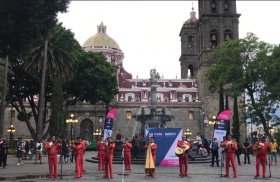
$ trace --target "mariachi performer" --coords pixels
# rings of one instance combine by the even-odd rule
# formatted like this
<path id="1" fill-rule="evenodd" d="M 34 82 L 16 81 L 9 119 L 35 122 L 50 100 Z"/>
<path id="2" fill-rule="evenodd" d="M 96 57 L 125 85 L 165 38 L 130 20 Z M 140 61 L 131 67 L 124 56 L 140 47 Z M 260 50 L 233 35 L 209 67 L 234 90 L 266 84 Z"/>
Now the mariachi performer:
<path id="1" fill-rule="evenodd" d="M 149 139 L 149 143 L 144 146 L 144 149 L 147 149 L 146 160 L 145 168 L 146 176 L 156 177 L 155 176 L 155 166 L 156 156 L 157 144 L 154 143 L 154 137 L 150 137 Z"/>
<path id="2" fill-rule="evenodd" d="M 113 154 L 115 146 L 115 143 L 113 142 L 111 137 L 108 137 L 107 140 L 107 144 L 105 150 L 105 171 L 106 173 L 104 177 L 102 178 L 109 178 L 113 179 L 114 178 L 112 162 L 113 160 Z M 110 172 L 110 177 L 109 175 Z"/>
<path id="3" fill-rule="evenodd" d="M 82 177 L 83 167 L 83 156 L 84 148 L 84 144 L 81 138 L 82 137 L 77 137 L 77 141 L 76 141 L 73 146 L 72 144 L 72 149 L 75 150 L 76 154 L 76 173 L 77 171 L 75 178 L 80 178 Z"/>
<path id="4" fill-rule="evenodd" d="M 233 140 L 232 139 L 232 135 L 228 135 L 228 139 L 223 142 L 220 146 L 223 148 L 226 153 L 226 174 L 222 177 L 229 177 L 229 162 L 231 162 L 233 169 L 234 174 L 234 178 L 238 177 L 237 176 L 235 161 L 235 152 L 237 148 L 237 143 Z"/>
<path id="5" fill-rule="evenodd" d="M 46 149 L 48 153 L 48 157 L 49 171 L 49 178 L 55 177 L 53 178 L 58 178 L 58 172 L 57 161 L 58 157 L 57 156 L 58 152 L 61 148 L 62 147 L 60 141 L 56 141 L 56 137 L 54 136 L 52 136 L 51 139 L 51 141 L 47 142 L 45 146 L 44 145 L 44 149 Z"/>
<path id="6" fill-rule="evenodd" d="M 254 155 L 256 155 L 256 175 L 253 177 L 258 178 L 260 176 L 259 171 L 260 161 L 261 163 L 263 168 L 263 172 L 262 177 L 265 178 L 266 178 L 266 156 L 269 149 L 269 145 L 268 144 L 265 140 L 265 139 L 264 135 L 260 140 L 259 142 L 258 140 L 252 148 L 254 152 Z"/>
<path id="7" fill-rule="evenodd" d="M 125 171 L 126 170 L 131 170 L 131 152 L 132 144 L 130 143 L 129 142 L 128 138 L 126 138 L 124 144 L 123 142 L 122 146 L 124 153 Z"/>
<path id="8" fill-rule="evenodd" d="M 104 142 L 104 138 L 102 135 L 100 139 L 97 143 L 98 153 L 98 171 L 102 170 L 100 169 L 105 170 L 105 153 L 106 143 Z"/>
<path id="9" fill-rule="evenodd" d="M 184 150 L 185 150 L 182 156 L 180 157 L 179 158 L 179 163 L 180 175 L 178 176 L 182 177 L 184 176 L 188 177 L 188 153 L 189 151 L 192 147 L 190 142 L 186 140 L 186 136 L 184 136 L 186 135 L 182 136 L 182 140 L 178 140 L 177 146 L 183 149 Z M 185 170 L 183 173 L 183 163 L 184 165 Z"/>

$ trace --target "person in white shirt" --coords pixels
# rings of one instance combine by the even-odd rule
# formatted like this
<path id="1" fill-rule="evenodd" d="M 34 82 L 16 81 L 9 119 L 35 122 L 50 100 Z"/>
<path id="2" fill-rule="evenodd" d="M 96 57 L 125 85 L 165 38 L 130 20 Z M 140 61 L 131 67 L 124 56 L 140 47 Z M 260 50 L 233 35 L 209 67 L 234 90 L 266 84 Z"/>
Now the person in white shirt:
<path id="1" fill-rule="evenodd" d="M 200 145 L 202 146 L 199 148 L 199 155 L 207 156 L 205 155 L 207 155 L 207 151 L 204 147 L 204 145 Z"/>
<path id="2" fill-rule="evenodd" d="M 37 160 L 40 160 L 40 164 L 44 164 L 42 162 L 42 150 L 44 146 L 43 145 L 43 140 L 38 140 L 35 146 L 36 153 L 35 160 L 35 164 L 37 164 Z"/>

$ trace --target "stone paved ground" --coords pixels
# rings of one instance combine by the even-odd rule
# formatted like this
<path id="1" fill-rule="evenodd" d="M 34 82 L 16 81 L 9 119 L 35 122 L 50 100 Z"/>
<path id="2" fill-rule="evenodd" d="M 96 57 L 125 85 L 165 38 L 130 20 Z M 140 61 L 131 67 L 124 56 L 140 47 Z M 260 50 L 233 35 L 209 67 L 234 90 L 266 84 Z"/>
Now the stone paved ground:
<path id="1" fill-rule="evenodd" d="M 143 165 L 132 165 L 132 171 L 126 172 L 124 173 L 129 175 L 124 177 L 124 182 L 142 182 L 146 181 L 157 182 L 170 182 L 174 181 L 178 182 L 195 181 L 202 182 L 200 181 L 227 182 L 227 181 L 234 182 L 244 182 L 242 181 L 251 182 L 265 181 L 261 179 L 252 179 L 255 174 L 255 160 L 254 156 L 251 165 L 245 164 L 240 165 L 237 166 L 238 178 L 233 178 L 232 172 L 232 168 L 230 168 L 230 178 L 219 178 L 220 174 L 220 168 L 216 167 L 210 167 L 209 164 L 189 164 L 189 175 L 193 178 L 179 178 L 178 176 L 179 172 L 177 167 L 156 167 L 156 178 L 145 178 L 144 169 Z M 47 179 L 48 169 L 47 159 L 45 156 L 43 159 L 44 164 L 34 164 L 34 161 L 25 160 L 24 165 L 18 166 L 16 165 L 17 159 L 12 156 L 8 156 L 8 169 L 0 169 L 0 181 L 36 181 L 40 182 L 47 181 L 53 181 Z M 72 179 L 75 175 L 74 170 L 75 163 L 63 164 L 63 180 L 66 181 L 109 181 L 101 178 L 104 174 L 104 172 L 97 171 L 97 164 L 85 162 L 85 172 L 82 179 Z M 122 174 L 122 165 L 114 165 L 114 171 L 115 177 L 110 181 L 115 182 L 122 182 L 122 176 L 118 174 Z M 275 181 L 280 181 L 280 166 L 271 166 L 272 177 L 268 180 Z M 89 158 L 92 156 L 96 156 L 97 152 L 86 152 L 85 158 Z M 37 178 L 29 179 L 15 179 L 15 177 L 23 177 L 33 175 Z M 241 158 L 243 162 L 243 155 Z M 60 164 L 59 167 L 60 170 Z M 224 173 L 224 167 L 223 170 Z M 267 172 L 268 175 L 268 169 Z"/>

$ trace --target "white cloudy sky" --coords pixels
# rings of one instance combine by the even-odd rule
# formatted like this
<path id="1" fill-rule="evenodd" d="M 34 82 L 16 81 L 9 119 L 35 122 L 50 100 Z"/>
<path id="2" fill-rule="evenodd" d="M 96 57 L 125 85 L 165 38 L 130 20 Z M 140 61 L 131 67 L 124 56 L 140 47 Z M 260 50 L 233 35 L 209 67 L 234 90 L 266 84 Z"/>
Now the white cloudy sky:
<path id="1" fill-rule="evenodd" d="M 112 1 L 73 1 L 70 6 L 68 13 L 59 15 L 59 20 L 63 23 L 65 27 L 72 30 L 75 34 L 75 38 L 82 44 L 90 37 L 97 33 L 97 26 L 102 21 L 107 27 L 107 34 L 117 41 L 125 55 L 124 62 L 125 69 L 132 74 L 135 79 L 138 72 L 139 78 L 148 78 L 150 69 L 155 67 L 159 73 L 164 75 L 164 78 L 175 78 L 176 73 L 180 79 L 180 62 L 178 61 L 180 56 L 180 40 L 179 33 L 183 23 L 189 18 L 192 5 L 192 1 Z M 254 32 L 262 40 L 272 44 L 280 44 L 279 28 L 280 13 L 279 9 L 280 5 L 280 1 L 237 1 L 237 12 L 241 14 L 239 28 L 240 38 L 245 37 L 247 32 Z M 194 0 L 194 8 L 197 13 L 198 2 Z"/>

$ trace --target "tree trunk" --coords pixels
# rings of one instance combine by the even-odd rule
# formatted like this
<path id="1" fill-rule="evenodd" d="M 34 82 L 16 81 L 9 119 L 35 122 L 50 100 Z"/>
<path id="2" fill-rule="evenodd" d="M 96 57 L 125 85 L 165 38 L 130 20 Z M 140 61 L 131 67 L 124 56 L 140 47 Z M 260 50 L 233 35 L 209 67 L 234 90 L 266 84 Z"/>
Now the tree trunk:
<path id="1" fill-rule="evenodd" d="M 229 108 L 228 95 L 226 92 L 226 97 L 225 110 L 228 110 Z M 227 137 L 230 133 L 230 121 L 229 119 L 227 131 Z"/>
<path id="2" fill-rule="evenodd" d="M 233 116 L 233 125 L 232 123 L 233 128 L 232 130 L 234 139 L 236 139 L 236 140 L 239 144 L 240 130 L 240 126 L 239 119 L 238 108 L 237 95 L 238 94 L 234 93 L 234 101 Z"/>
<path id="3" fill-rule="evenodd" d="M 44 106 L 45 86 L 46 70 L 47 60 L 48 40 L 45 40 L 44 53 L 44 57 L 41 72 L 42 70 L 41 84 L 39 97 L 38 106 L 38 122 L 36 130 L 36 139 L 41 139 L 43 134 L 43 116 L 44 112 L 43 110 Z"/>
<path id="4" fill-rule="evenodd" d="M 3 136 L 4 128 L 4 120 L 6 105 L 6 101 L 7 87 L 7 83 L 8 67 L 9 59 L 9 55 L 7 55 L 5 60 L 4 75 L 3 85 L 2 92 L 1 106 L 0 117 L 0 136 Z"/>

